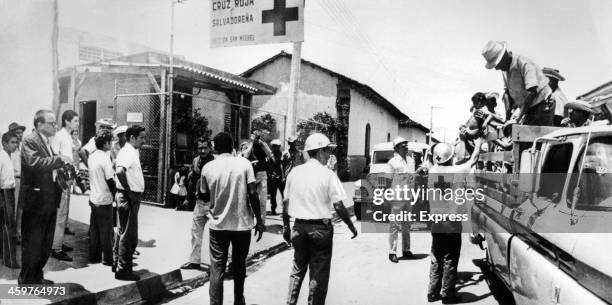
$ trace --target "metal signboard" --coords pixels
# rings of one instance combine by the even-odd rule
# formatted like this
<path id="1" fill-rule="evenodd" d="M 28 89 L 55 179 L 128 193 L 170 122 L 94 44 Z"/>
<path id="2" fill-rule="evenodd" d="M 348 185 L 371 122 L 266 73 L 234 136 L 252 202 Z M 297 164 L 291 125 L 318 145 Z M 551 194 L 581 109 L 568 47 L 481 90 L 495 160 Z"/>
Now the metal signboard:
<path id="1" fill-rule="evenodd" d="M 304 0 L 210 0 L 211 20 L 210 33 L 211 41 L 211 47 L 223 47 L 260 44 L 298 42 L 304 40 Z"/>

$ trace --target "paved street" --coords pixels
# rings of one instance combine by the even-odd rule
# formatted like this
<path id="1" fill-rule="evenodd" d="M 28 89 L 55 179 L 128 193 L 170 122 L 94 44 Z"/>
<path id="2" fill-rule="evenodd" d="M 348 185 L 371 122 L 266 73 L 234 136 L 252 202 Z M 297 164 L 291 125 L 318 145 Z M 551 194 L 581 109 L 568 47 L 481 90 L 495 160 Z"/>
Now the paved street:
<path id="1" fill-rule="evenodd" d="M 397 265 L 389 262 L 387 256 L 387 234 L 361 234 L 354 240 L 349 240 L 350 233 L 344 224 L 337 224 L 334 240 L 334 250 L 327 304 L 427 304 L 426 296 L 430 258 L 428 254 L 432 236 L 425 232 L 412 234 L 412 250 L 418 257 L 414 260 L 401 260 Z M 292 248 L 269 259 L 255 268 L 251 268 L 245 286 L 245 295 L 247 304 L 285 304 L 288 284 L 288 279 L 293 252 Z M 461 257 L 459 265 L 459 281 L 458 286 L 461 303 L 478 304 L 499 304 L 492 295 L 481 271 L 472 261 L 483 257 L 484 253 L 477 247 L 469 243 L 468 236 L 464 235 Z M 166 302 L 166 304 L 209 304 L 208 283 L 183 296 Z M 232 304 L 232 281 L 225 281 L 225 304 Z M 307 304 L 307 279 L 302 286 L 299 304 Z"/>

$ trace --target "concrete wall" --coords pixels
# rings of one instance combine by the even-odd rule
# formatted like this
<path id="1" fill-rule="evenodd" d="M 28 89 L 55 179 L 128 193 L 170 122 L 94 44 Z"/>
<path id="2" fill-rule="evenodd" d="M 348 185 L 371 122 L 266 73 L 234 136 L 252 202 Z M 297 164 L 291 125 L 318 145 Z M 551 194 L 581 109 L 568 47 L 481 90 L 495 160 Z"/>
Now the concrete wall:
<path id="1" fill-rule="evenodd" d="M 315 113 L 322 112 L 326 112 L 335 117 L 337 116 L 336 105 L 336 95 L 337 91 L 336 86 L 338 80 L 329 74 L 306 64 L 302 64 L 301 69 L 301 73 L 300 88 L 298 97 L 297 116 L 298 121 L 311 118 Z M 252 106 L 260 109 L 260 111 L 252 111 L 252 118 L 262 115 L 264 110 L 282 114 L 286 114 L 289 93 L 290 67 L 291 62 L 289 58 L 281 57 L 281 58 L 257 71 L 249 78 L 258 81 L 277 87 L 278 91 L 275 95 L 257 96 L 253 96 Z M 277 121 L 277 130 L 285 130 L 285 120 L 284 116 L 278 115 L 274 115 Z"/>
<path id="2" fill-rule="evenodd" d="M 351 88 L 351 100 L 349 122 L 349 141 L 348 156 L 365 156 L 365 135 L 366 125 L 370 123 L 370 149 L 377 143 L 387 142 L 388 133 L 392 139 L 398 135 L 398 118 L 394 116 L 386 110 L 365 97 Z"/>

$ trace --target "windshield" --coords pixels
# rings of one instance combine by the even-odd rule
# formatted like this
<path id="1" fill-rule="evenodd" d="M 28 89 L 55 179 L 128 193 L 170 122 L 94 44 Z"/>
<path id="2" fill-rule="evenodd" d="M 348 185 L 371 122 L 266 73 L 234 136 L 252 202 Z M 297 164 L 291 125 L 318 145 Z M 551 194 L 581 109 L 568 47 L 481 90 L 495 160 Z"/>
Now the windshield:
<path id="1" fill-rule="evenodd" d="M 388 151 L 375 151 L 373 155 L 373 164 L 385 164 L 393 157 L 394 153 L 393 149 Z"/>
<path id="2" fill-rule="evenodd" d="M 567 192 L 571 192 L 567 197 L 570 205 L 572 199 L 577 194 L 576 208 L 581 209 L 612 210 L 612 137 L 593 138 L 590 142 L 585 155 L 583 150 L 576 166 Z M 584 163 L 582 167 L 582 173 L 580 176 L 579 188 L 575 189 L 576 182 L 580 168 L 583 162 L 584 157 Z"/>

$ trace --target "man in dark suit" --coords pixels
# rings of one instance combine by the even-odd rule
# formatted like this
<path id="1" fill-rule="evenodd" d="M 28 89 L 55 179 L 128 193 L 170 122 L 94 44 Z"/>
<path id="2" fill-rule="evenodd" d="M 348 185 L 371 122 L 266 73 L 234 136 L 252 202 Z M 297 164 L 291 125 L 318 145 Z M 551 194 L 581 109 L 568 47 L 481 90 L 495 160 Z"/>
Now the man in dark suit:
<path id="1" fill-rule="evenodd" d="M 56 155 L 50 145 L 49 138 L 55 135 L 57 124 L 54 113 L 49 110 L 38 110 L 34 118 L 34 129 L 32 133 L 24 138 L 21 155 L 22 175 L 22 184 L 19 199 L 23 201 L 22 230 L 22 267 L 18 280 L 19 284 L 53 284 L 53 282 L 43 278 L 43 269 L 49 257 L 53 240 L 57 211 L 62 191 L 56 182 L 57 170 L 70 161 L 68 157 Z"/>

